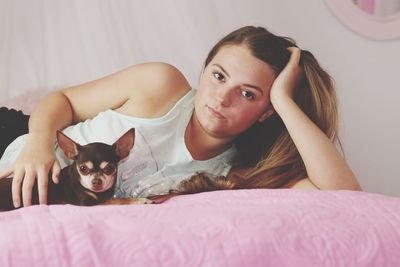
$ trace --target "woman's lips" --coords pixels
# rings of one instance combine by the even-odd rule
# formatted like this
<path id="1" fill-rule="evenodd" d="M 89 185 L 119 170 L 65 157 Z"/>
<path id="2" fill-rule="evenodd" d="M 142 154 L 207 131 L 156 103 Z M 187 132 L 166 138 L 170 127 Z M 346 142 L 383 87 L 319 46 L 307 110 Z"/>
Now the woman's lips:
<path id="1" fill-rule="evenodd" d="M 226 119 L 226 117 L 224 116 L 219 112 L 215 109 L 209 106 L 207 106 L 208 109 L 213 116 L 219 119 Z"/>

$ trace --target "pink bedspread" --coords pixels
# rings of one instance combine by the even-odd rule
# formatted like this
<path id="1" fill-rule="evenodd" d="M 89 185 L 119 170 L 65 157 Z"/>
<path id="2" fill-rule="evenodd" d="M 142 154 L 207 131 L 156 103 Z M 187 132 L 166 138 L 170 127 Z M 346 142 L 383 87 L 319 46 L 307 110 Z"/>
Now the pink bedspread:
<path id="1" fill-rule="evenodd" d="M 256 190 L 222 191 L 180 196 L 158 205 L 76 207 L 71 205 L 35 206 L 14 211 L 0 213 L 0 266 L 189 266 L 400 266 L 400 198 L 362 192 L 340 191 L 311 191 L 286 189 L 274 190 Z"/>

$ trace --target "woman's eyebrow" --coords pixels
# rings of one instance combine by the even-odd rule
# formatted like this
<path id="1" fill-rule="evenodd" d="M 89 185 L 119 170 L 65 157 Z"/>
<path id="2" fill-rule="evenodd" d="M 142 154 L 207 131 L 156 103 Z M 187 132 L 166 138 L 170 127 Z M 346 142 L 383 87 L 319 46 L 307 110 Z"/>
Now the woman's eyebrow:
<path id="1" fill-rule="evenodd" d="M 215 64 L 212 65 L 215 66 L 221 69 L 223 73 L 227 76 L 228 76 L 229 79 L 230 77 L 230 76 L 224 68 L 220 65 L 215 63 Z"/>
<path id="2" fill-rule="evenodd" d="M 255 85 L 247 84 L 243 84 L 244 86 L 252 88 L 258 91 L 263 95 L 264 92 L 263 91 L 261 88 Z M 213 66 L 215 66 L 221 69 L 222 72 L 229 78 L 230 78 L 230 76 L 228 72 L 220 65 L 216 63 L 214 63 Z"/>

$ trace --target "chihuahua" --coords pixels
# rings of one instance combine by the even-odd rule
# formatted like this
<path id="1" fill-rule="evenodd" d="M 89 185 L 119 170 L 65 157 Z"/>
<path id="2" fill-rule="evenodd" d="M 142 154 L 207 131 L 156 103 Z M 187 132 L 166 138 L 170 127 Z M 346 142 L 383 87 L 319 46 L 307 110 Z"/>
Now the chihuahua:
<path id="1" fill-rule="evenodd" d="M 59 183 L 55 184 L 49 177 L 48 188 L 48 204 L 67 204 L 90 206 L 103 203 L 112 198 L 117 176 L 117 168 L 118 162 L 128 156 L 133 146 L 135 137 L 135 129 L 132 128 L 123 135 L 112 145 L 97 142 L 84 145 L 79 145 L 60 131 L 57 131 L 57 140 L 59 145 L 65 154 L 69 159 L 73 160 L 72 164 L 62 169 L 60 175 Z M 10 210 L 14 209 L 11 192 L 12 182 L 12 178 L 0 179 L 0 211 Z M 38 204 L 38 193 L 33 193 L 32 200 L 32 204 Z M 136 199 L 136 201 L 129 204 L 148 203 L 154 203 L 151 201 Z M 37 187 L 37 183 L 35 183 L 33 191 L 38 192 Z M 109 204 L 119 204 L 110 202 Z"/>

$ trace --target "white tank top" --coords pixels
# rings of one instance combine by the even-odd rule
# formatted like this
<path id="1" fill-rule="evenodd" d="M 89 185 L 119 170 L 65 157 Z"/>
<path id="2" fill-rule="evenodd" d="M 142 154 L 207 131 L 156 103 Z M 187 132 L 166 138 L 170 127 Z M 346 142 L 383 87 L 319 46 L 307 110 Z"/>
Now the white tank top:
<path id="1" fill-rule="evenodd" d="M 115 193 L 115 197 L 144 197 L 155 194 L 165 194 L 172 188 L 176 187 L 182 181 L 189 178 L 196 172 L 205 172 L 215 175 L 227 175 L 231 167 L 236 150 L 233 146 L 221 154 L 208 160 L 200 161 L 193 159 L 185 144 L 184 135 L 194 109 L 194 101 L 196 90 L 192 89 L 185 96 L 181 98 L 169 112 L 162 117 L 150 119 L 132 117 L 110 110 L 99 113 L 96 117 L 66 128 L 63 132 L 78 143 L 82 145 L 92 142 L 114 143 L 121 136 L 132 127 L 136 129 L 135 143 L 128 157 L 121 161 L 118 167 L 118 175 Z M 26 135 L 22 135 L 9 145 L 0 161 L 0 171 L 15 161 L 22 147 L 26 141 Z M 66 157 L 55 140 L 56 155 L 62 167 L 69 166 L 70 162 Z"/>

